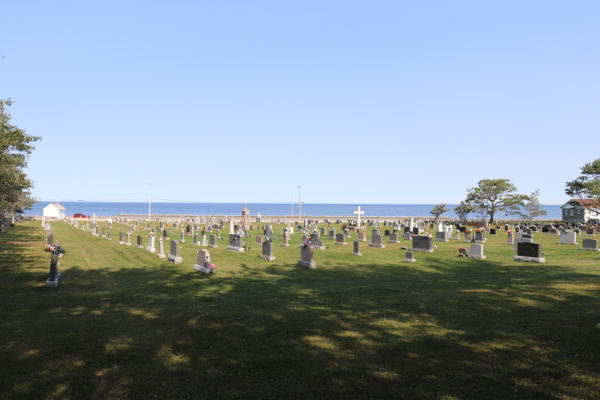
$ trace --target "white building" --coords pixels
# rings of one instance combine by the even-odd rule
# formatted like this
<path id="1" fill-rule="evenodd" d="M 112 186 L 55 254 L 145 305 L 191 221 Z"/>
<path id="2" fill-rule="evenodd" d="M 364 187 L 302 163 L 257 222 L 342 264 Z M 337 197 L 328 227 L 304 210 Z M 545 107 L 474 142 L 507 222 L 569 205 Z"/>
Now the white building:
<path id="1" fill-rule="evenodd" d="M 65 216 L 65 210 L 67 209 L 58 203 L 51 203 L 44 207 L 43 210 L 43 215 L 46 219 L 63 220 L 64 220 Z"/>
<path id="2" fill-rule="evenodd" d="M 591 209 L 590 208 L 596 205 L 596 200 L 590 199 L 572 199 L 561 207 L 562 211 L 562 220 L 566 222 L 576 222 L 585 223 L 597 220 L 600 218 L 600 204 L 598 204 L 599 207 Z"/>

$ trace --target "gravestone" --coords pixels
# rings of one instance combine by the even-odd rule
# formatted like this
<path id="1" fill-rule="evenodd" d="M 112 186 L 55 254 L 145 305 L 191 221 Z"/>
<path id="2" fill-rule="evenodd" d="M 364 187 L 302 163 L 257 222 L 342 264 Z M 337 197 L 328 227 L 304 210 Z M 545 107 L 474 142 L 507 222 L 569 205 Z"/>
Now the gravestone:
<path id="1" fill-rule="evenodd" d="M 169 240 L 168 231 L 169 230 L 163 229 L 163 240 Z"/>
<path id="2" fill-rule="evenodd" d="M 439 231 L 435 232 L 436 236 L 435 241 L 438 242 L 448 242 L 447 232 L 445 231 Z"/>
<path id="3" fill-rule="evenodd" d="M 340 233 L 336 235 L 336 240 L 335 244 L 338 245 L 347 245 L 347 242 L 345 242 L 344 234 Z"/>
<path id="4" fill-rule="evenodd" d="M 412 233 L 410 231 L 406 231 L 404 234 L 404 239 L 407 240 L 411 240 L 412 236 Z"/>
<path id="5" fill-rule="evenodd" d="M 234 234 L 230 234 L 229 236 L 228 249 L 229 251 L 238 252 L 245 252 L 244 243 L 244 239 L 242 236 Z"/>
<path id="6" fill-rule="evenodd" d="M 131 240 L 131 234 L 132 236 L 131 232 L 127 232 L 126 236 L 126 240 L 125 245 L 130 246 L 132 245 Z"/>
<path id="7" fill-rule="evenodd" d="M 180 243 L 175 240 L 171 240 L 170 252 L 167 258 L 168 261 L 173 263 L 178 264 L 182 263 L 183 259 L 180 255 Z"/>
<path id="8" fill-rule="evenodd" d="M 286 232 L 284 232 L 283 243 L 281 246 L 284 247 L 289 247 L 289 234 Z"/>
<path id="9" fill-rule="evenodd" d="M 395 232 L 394 232 L 390 234 L 388 238 L 388 243 L 400 243 L 400 241 L 398 239 L 398 234 Z"/>
<path id="10" fill-rule="evenodd" d="M 52 246 L 53 244 L 53 235 L 52 233 L 48 233 L 46 236 L 46 245 L 48 246 Z"/>
<path id="11" fill-rule="evenodd" d="M 490 228 L 490 230 L 489 234 L 492 235 L 496 235 L 496 229 L 494 228 Z"/>
<path id="12" fill-rule="evenodd" d="M 213 248 L 218 248 L 216 235 L 209 235 L 208 247 Z M 205 235 L 202 236 L 205 237 Z"/>
<path id="13" fill-rule="evenodd" d="M 482 244 L 473 243 L 472 245 L 471 243 L 471 248 L 470 252 L 465 255 L 470 258 L 481 259 L 485 259 L 486 257 L 484 254 L 484 245 Z"/>
<path id="14" fill-rule="evenodd" d="M 107 240 L 111 241 L 112 240 L 111 231 L 108 231 L 107 234 Z"/>
<path id="15" fill-rule="evenodd" d="M 434 252 L 432 238 L 427 236 L 412 236 L 412 246 L 411 251 L 425 252 L 430 253 Z"/>
<path id="16" fill-rule="evenodd" d="M 311 247 L 314 249 L 318 249 L 323 250 L 326 248 L 320 240 L 320 236 L 319 234 L 315 232 L 316 233 L 311 234 Z"/>
<path id="17" fill-rule="evenodd" d="M 595 251 L 600 251 L 597 246 L 597 241 L 594 239 L 583 239 L 583 247 L 579 248 L 582 250 Z"/>
<path id="18" fill-rule="evenodd" d="M 480 243 L 484 243 L 488 240 L 485 237 L 485 232 L 476 232 L 475 235 L 475 242 Z"/>
<path id="19" fill-rule="evenodd" d="M 372 229 L 372 235 L 380 235 L 380 230 L 378 229 Z"/>
<path id="20" fill-rule="evenodd" d="M 271 242 L 264 242 L 262 245 L 262 253 L 260 256 L 261 259 L 268 261 L 272 261 L 276 259 L 276 258 L 273 254 L 273 243 Z"/>
<path id="21" fill-rule="evenodd" d="M 301 245 L 303 246 L 300 246 L 301 255 L 301 259 L 297 260 L 297 264 L 295 265 L 302 267 L 310 269 L 316 269 L 316 262 L 313 261 L 313 249 L 309 246 L 305 245 Z"/>
<path id="22" fill-rule="evenodd" d="M 360 240 L 359 242 L 358 240 L 353 242 L 353 250 L 352 254 L 356 256 L 362 256 L 362 254 L 360 251 Z"/>
<path id="23" fill-rule="evenodd" d="M 262 245 L 264 241 L 264 236 L 257 236 L 255 242 L 258 245 Z"/>
<path id="24" fill-rule="evenodd" d="M 562 232 L 560 235 L 560 240 L 556 243 L 561 245 L 564 244 L 575 245 L 579 244 L 576 241 L 577 235 L 576 233 L 571 231 L 572 232 Z"/>
<path id="25" fill-rule="evenodd" d="M 49 288 L 57 288 L 61 277 L 59 265 L 59 255 L 52 252 L 50 261 L 49 272 L 48 277 L 45 286 Z"/>
<path id="26" fill-rule="evenodd" d="M 344 237 L 347 238 L 351 238 L 350 233 L 348 228 L 345 228 L 344 231 Z"/>
<path id="27" fill-rule="evenodd" d="M 385 248 L 385 246 L 382 242 L 382 236 L 379 234 L 374 234 L 371 239 L 371 243 L 369 243 L 369 247 Z"/>
<path id="28" fill-rule="evenodd" d="M 185 241 L 185 234 L 183 230 L 183 228 L 180 233 L 180 243 L 184 243 Z"/>
<path id="29" fill-rule="evenodd" d="M 513 258 L 514 261 L 520 261 L 541 263 L 545 263 L 545 258 L 541 258 L 541 244 L 532 242 L 518 242 L 517 245 L 517 254 Z M 524 239 L 517 239 L 520 240 L 526 240 Z"/>
<path id="30" fill-rule="evenodd" d="M 359 232 L 358 234 L 358 238 L 357 240 L 361 242 L 363 242 L 367 241 L 367 239 L 364 232 Z"/>
<path id="31" fill-rule="evenodd" d="M 411 262 L 416 262 L 416 258 L 414 256 L 412 252 L 406 252 L 404 258 L 403 262 L 408 262 L 413 263 Z"/>
<path id="32" fill-rule="evenodd" d="M 514 243 L 515 238 L 513 233 L 509 233 L 507 239 L 507 243 L 505 244 L 509 245 L 513 245 Z"/>
<path id="33" fill-rule="evenodd" d="M 122 232 L 120 232 L 119 235 L 119 240 L 118 244 L 120 245 L 124 245 L 125 243 L 124 237 L 124 233 Z"/>
<path id="34" fill-rule="evenodd" d="M 586 236 L 595 236 L 596 233 L 595 229 L 592 228 L 588 228 L 586 232 Z"/>
<path id="35" fill-rule="evenodd" d="M 136 249 L 137 248 L 144 248 L 142 236 L 141 235 L 137 235 Z"/>
<path id="36" fill-rule="evenodd" d="M 421 233 L 421 228 L 419 227 L 414 227 L 412 230 L 412 234 L 415 235 L 420 235 Z"/>
<path id="37" fill-rule="evenodd" d="M 164 253 L 164 242 L 161 238 L 161 240 L 159 240 L 159 252 L 156 254 L 158 258 L 166 258 L 166 256 Z"/>
<path id="38" fill-rule="evenodd" d="M 156 238 L 155 235 L 149 235 L 148 238 L 148 245 L 146 248 L 148 252 L 155 253 L 156 251 L 155 246 L 155 242 Z"/>

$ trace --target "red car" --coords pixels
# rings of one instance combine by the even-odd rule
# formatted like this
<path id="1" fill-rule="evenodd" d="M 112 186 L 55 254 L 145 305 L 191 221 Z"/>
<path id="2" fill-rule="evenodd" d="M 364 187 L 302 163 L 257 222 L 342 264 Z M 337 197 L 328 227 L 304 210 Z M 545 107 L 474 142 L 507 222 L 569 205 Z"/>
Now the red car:
<path id="1" fill-rule="evenodd" d="M 78 213 L 72 215 L 73 218 L 90 218 L 90 216 L 84 214 Z"/>

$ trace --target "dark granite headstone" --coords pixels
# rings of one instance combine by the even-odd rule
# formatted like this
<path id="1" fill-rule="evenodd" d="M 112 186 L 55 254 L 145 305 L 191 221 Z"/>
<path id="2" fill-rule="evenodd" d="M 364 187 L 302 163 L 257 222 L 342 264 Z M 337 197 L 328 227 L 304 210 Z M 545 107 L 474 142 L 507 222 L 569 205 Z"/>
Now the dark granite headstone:
<path id="1" fill-rule="evenodd" d="M 416 249 L 426 250 L 430 250 L 433 248 L 432 245 L 432 238 L 423 236 L 413 236 L 412 241 L 412 247 Z"/>
<path id="2" fill-rule="evenodd" d="M 518 242 L 517 245 L 517 255 L 526 257 L 541 258 L 541 244 L 532 242 Z"/>

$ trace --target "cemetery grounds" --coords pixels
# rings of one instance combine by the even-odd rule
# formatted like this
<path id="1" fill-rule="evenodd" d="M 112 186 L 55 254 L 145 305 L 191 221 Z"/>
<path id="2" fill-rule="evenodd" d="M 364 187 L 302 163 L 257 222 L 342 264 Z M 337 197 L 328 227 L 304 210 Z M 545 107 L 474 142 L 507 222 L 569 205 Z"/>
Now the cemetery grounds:
<path id="1" fill-rule="evenodd" d="M 60 222 L 53 223 L 53 235 L 69 253 L 61 260 L 62 277 L 58 290 L 44 288 L 51 254 L 44 251 L 45 233 L 38 221 L 26 221 L 0 234 L 0 399 L 121 399 L 254 398 L 341 399 L 364 398 L 493 399 L 600 399 L 600 262 L 596 252 L 578 250 L 580 245 L 556 245 L 557 237 L 535 232 L 534 239 L 547 254 L 545 264 L 515 262 L 503 229 L 485 243 L 485 260 L 457 258 L 458 248 L 471 246 L 454 239 L 438 243 L 433 254 L 415 253 L 417 263 L 402 263 L 409 242 L 399 235 L 400 244 L 386 244 L 386 248 L 372 248 L 361 242 L 361 257 L 351 255 L 355 231 L 345 247 L 322 235 L 326 250 L 315 250 L 316 271 L 297 267 L 301 233 L 292 234 L 289 247 L 279 247 L 284 240 L 278 235 L 274 248 L 275 261 L 262 261 L 254 237 L 263 232 L 255 229 L 246 241 L 251 249 L 247 254 L 227 251 L 227 228 L 223 229 L 218 249 L 208 248 L 218 271 L 210 276 L 193 271 L 196 249 L 188 235 L 181 249 L 183 264 L 175 265 L 135 246 L 135 235 L 142 235 L 147 246 L 147 230 L 139 228 L 132 235 L 132 246 L 118 245 L 119 232 L 127 232 L 127 225 L 113 224 L 112 242 Z M 178 240 L 180 229 L 169 229 Z M 284 225 L 273 224 L 277 234 Z"/>

